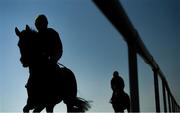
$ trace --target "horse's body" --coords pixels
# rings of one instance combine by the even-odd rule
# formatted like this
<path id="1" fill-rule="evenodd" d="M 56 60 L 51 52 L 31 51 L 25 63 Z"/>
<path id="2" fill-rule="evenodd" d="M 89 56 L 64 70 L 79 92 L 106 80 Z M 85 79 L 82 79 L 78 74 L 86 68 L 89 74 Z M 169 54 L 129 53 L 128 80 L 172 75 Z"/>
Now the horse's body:
<path id="1" fill-rule="evenodd" d="M 45 107 L 47 112 L 53 112 L 53 110 L 54 106 L 62 101 L 67 105 L 67 111 L 70 112 L 85 112 L 90 107 L 89 102 L 85 100 L 78 97 L 77 96 L 77 86 L 76 79 L 72 71 L 64 66 L 62 67 L 58 66 L 58 64 L 55 65 L 50 62 L 46 59 L 42 58 L 39 53 L 38 46 L 37 36 L 37 32 L 32 30 L 27 26 L 26 25 L 26 29 L 21 32 L 16 28 L 15 30 L 18 37 L 19 35 L 19 41 L 18 45 L 20 50 L 21 55 L 21 59 L 20 59 L 24 67 L 28 67 L 29 68 L 30 76 L 28 82 L 26 86 L 28 94 L 28 98 L 27 103 L 22 111 L 26 112 L 30 112 L 28 111 L 34 109 L 34 112 L 41 112 Z"/>

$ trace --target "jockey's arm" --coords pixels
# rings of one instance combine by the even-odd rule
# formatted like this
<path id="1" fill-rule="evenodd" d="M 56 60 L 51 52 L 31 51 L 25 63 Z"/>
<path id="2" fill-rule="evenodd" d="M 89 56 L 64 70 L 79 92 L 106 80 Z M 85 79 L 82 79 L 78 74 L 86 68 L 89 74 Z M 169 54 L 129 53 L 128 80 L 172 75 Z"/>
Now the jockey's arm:
<path id="1" fill-rule="evenodd" d="M 60 58 L 61 58 L 63 50 L 62 42 L 61 41 L 58 33 L 56 32 L 52 35 L 55 35 L 51 38 L 53 38 L 53 42 L 51 47 L 52 47 L 51 51 L 51 55 L 50 58 L 53 62 L 57 63 Z"/>

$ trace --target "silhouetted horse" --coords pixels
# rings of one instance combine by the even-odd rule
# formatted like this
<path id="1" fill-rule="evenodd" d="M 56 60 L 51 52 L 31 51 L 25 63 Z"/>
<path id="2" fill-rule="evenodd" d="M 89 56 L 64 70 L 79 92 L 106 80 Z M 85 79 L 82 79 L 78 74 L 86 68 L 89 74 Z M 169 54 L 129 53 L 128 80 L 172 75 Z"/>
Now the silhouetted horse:
<path id="1" fill-rule="evenodd" d="M 90 107 L 89 102 L 81 98 L 77 97 L 77 86 L 76 79 L 72 71 L 61 64 L 61 68 L 57 63 L 57 65 L 53 65 L 42 58 L 42 57 L 39 53 L 38 46 L 39 48 L 39 42 L 36 40 L 38 39 L 36 31 L 32 30 L 27 26 L 26 25 L 26 29 L 20 32 L 16 27 L 15 30 L 16 34 L 19 38 L 19 40 L 18 45 L 20 50 L 21 56 L 20 60 L 22 63 L 24 67 L 29 67 L 29 71 L 30 75 L 26 86 L 28 95 L 27 103 L 24 108 L 23 111 L 25 112 L 29 112 L 29 110 L 33 110 L 33 112 L 41 112 L 45 107 L 47 112 L 53 112 L 53 110 L 54 106 L 62 101 L 66 104 L 67 108 L 67 112 L 83 112 L 87 111 Z"/>

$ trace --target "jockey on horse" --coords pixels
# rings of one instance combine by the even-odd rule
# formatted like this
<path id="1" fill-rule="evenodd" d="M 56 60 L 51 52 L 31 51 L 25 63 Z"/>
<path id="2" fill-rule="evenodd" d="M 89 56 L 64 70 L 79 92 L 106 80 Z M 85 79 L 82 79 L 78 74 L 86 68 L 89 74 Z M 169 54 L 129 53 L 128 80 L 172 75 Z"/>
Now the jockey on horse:
<path id="1" fill-rule="evenodd" d="M 39 57 L 37 61 L 35 59 L 33 67 L 32 65 L 31 67 L 33 68 L 29 68 L 30 74 L 26 87 L 28 92 L 28 99 L 27 103 L 30 103 L 28 104 L 33 106 L 32 107 L 39 104 L 44 104 L 44 106 L 46 106 L 45 104 L 49 103 L 53 103 L 58 95 L 55 91 L 58 84 L 56 80 L 57 70 L 58 72 L 59 67 L 57 63 L 60 58 L 61 58 L 63 50 L 62 44 L 58 33 L 53 29 L 52 28 L 48 28 L 48 21 L 45 15 L 39 15 L 35 21 L 35 25 L 38 31 L 37 34 L 35 47 L 37 56 L 35 57 Z M 25 106 L 24 111 L 26 111 L 26 107 Z"/>

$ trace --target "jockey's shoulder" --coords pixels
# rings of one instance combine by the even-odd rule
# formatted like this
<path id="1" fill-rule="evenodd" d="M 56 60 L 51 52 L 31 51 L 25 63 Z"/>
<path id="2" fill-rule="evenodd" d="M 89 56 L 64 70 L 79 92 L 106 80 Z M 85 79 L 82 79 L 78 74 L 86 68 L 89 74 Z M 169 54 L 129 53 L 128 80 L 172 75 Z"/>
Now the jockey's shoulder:
<path id="1" fill-rule="evenodd" d="M 47 28 L 48 32 L 56 34 L 58 34 L 57 31 L 56 31 L 52 28 Z"/>

